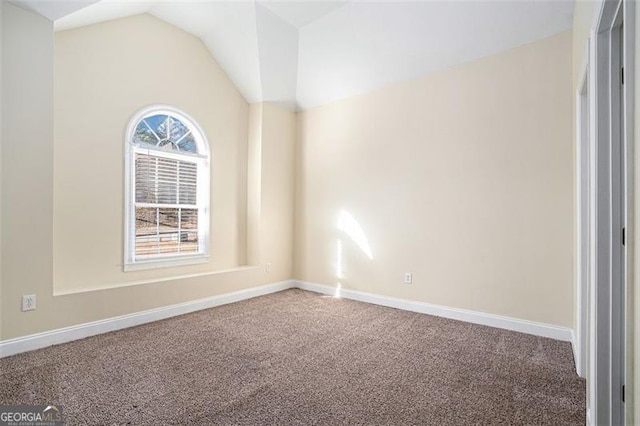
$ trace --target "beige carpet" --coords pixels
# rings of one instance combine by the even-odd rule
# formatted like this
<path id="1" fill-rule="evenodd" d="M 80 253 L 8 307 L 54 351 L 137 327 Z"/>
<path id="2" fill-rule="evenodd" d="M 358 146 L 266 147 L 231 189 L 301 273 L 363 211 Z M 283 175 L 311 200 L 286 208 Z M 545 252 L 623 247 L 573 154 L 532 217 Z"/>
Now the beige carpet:
<path id="1" fill-rule="evenodd" d="M 402 425 L 535 424 L 564 425 L 585 423 L 585 381 L 576 376 L 569 343 L 315 294 L 299 290 L 291 290 L 7 358 L 0 360 L 0 404 L 62 404 L 68 424 L 130 424 L 134 425 L 193 424 L 247 425 L 270 424 L 292 425 L 321 424 Z"/>

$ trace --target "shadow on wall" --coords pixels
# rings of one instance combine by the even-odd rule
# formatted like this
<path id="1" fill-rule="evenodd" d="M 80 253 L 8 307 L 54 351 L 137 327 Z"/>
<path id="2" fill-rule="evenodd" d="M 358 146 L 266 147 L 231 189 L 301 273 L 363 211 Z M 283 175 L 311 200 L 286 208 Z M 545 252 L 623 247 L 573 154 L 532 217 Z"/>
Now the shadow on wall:
<path id="1" fill-rule="evenodd" d="M 336 250 L 336 273 L 337 281 L 334 296 L 338 298 L 341 296 L 342 281 L 345 277 L 344 272 L 344 247 L 345 243 L 354 244 L 369 260 L 373 260 L 373 256 L 370 245 L 362 228 L 352 215 L 343 210 L 339 213 L 337 222 L 338 236 Z"/>

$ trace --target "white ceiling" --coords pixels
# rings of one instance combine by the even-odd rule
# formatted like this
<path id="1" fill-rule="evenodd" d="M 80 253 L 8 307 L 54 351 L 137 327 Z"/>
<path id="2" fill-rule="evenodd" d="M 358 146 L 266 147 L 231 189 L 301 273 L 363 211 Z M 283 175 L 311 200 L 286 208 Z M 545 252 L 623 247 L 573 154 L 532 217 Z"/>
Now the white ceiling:
<path id="1" fill-rule="evenodd" d="M 64 30 L 141 13 L 149 13 L 200 38 L 249 102 L 272 101 L 293 108 L 304 109 L 372 90 L 387 85 L 502 51 L 570 29 L 572 22 L 573 0 L 450 1 L 283 1 L 269 0 L 247 1 L 126 1 L 120 0 L 50 1 L 14 0 L 19 4 L 55 21 L 55 30 Z"/>
<path id="2" fill-rule="evenodd" d="M 260 4 L 293 26 L 299 29 L 324 15 L 328 14 L 333 10 L 345 4 L 347 0 L 337 1 L 297 1 L 259 0 Z"/>

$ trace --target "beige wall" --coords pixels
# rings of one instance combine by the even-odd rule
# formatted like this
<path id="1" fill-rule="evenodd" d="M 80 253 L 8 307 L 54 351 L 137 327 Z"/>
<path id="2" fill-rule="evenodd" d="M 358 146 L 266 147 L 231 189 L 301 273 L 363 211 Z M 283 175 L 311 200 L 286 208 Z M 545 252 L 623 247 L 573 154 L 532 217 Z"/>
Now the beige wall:
<path id="1" fill-rule="evenodd" d="M 271 263 L 272 272 L 291 278 L 293 277 L 293 251 L 294 235 L 293 230 L 294 216 L 295 156 L 296 134 L 296 114 L 274 104 L 262 103 L 262 120 L 261 177 L 260 226 L 261 232 L 259 257 L 263 264 L 267 262 Z"/>
<path id="2" fill-rule="evenodd" d="M 565 33 L 480 60 L 301 113 L 298 122 L 299 137 L 295 273 L 297 279 L 333 285 L 339 281 L 346 288 L 564 326 L 573 327 L 573 222 L 571 32 Z M 347 211 L 359 224 L 371 248 L 372 260 L 336 227 L 339 212 Z M 336 278 L 337 241 L 343 239 L 344 280 Z M 413 285 L 403 284 L 403 272 L 413 272 Z"/>
<path id="3" fill-rule="evenodd" d="M 81 260 L 96 262 L 92 267 L 106 275 L 98 281 L 87 282 L 83 292 L 61 295 L 54 295 L 53 266 L 71 265 L 64 257 L 77 252 L 59 233 L 68 225 L 59 215 L 84 213 L 94 208 L 86 200 L 106 206 L 105 218 L 122 221 L 122 132 L 130 114 L 150 100 L 123 100 L 120 129 L 112 135 L 113 141 L 101 141 L 99 150 L 85 150 L 115 170 L 110 170 L 90 159 L 99 178 L 78 179 L 72 170 L 62 170 L 59 161 L 66 162 L 68 156 L 78 157 L 81 153 L 71 152 L 78 142 L 56 139 L 54 158 L 53 105 L 54 36 L 51 22 L 9 4 L 4 4 L 2 25 L 3 88 L 2 167 L 2 325 L 0 339 L 7 339 L 53 329 L 201 298 L 288 279 L 292 276 L 291 255 L 291 226 L 288 222 L 293 210 L 293 192 L 291 178 L 293 167 L 293 129 L 282 129 L 294 122 L 292 113 L 268 105 L 272 119 L 279 122 L 264 127 L 263 151 L 271 158 L 291 163 L 282 167 L 270 166 L 263 169 L 260 191 L 270 194 L 270 199 L 262 203 L 269 216 L 262 218 L 258 232 L 261 245 L 270 251 L 269 258 L 273 265 L 271 272 L 267 274 L 262 266 L 223 272 L 212 270 L 215 266 L 203 272 L 187 273 L 181 268 L 163 270 L 161 279 L 147 278 L 149 282 L 92 291 L 92 286 L 108 283 L 119 274 L 112 263 L 121 263 L 120 229 L 113 227 L 114 237 L 97 230 L 115 252 L 107 255 L 110 265 L 101 264 L 89 247 Z M 236 234 L 245 201 L 240 194 L 242 162 L 246 163 L 248 107 L 214 62 L 192 51 L 195 64 L 210 69 L 209 81 L 202 86 L 200 96 L 217 100 L 210 106 L 185 96 L 160 99 L 156 102 L 172 102 L 196 117 L 205 128 L 212 143 L 214 156 L 230 155 L 227 165 L 222 157 L 213 167 L 229 171 L 217 177 L 228 179 L 233 191 L 222 194 L 221 207 L 232 231 L 218 231 L 218 235 Z M 112 83 L 106 83 L 105 91 L 93 89 L 94 98 L 77 100 L 88 104 L 122 102 L 109 96 L 119 89 Z M 33 293 L 39 298 L 36 311 L 20 312 L 20 295 Z M 109 206 L 97 199 L 88 188 L 90 183 L 115 194 L 102 194 L 115 205 Z M 217 247 L 217 252 L 237 261 L 237 245 L 228 238 L 230 247 Z M 85 285 L 71 270 L 57 276 L 58 284 L 68 277 L 77 285 Z M 65 184 L 71 185 L 81 195 L 74 199 Z M 84 274 L 86 266 L 76 260 L 77 274 Z M 79 84 L 85 84 L 86 75 L 76 74 Z M 215 224 L 221 229 L 227 222 L 220 218 Z M 174 29 L 166 28 L 158 36 L 165 36 Z M 60 126 L 55 132 L 59 137 L 66 129 Z M 80 118 L 92 119 L 79 110 Z M 54 256 L 54 222 L 56 231 L 56 243 Z M 82 207 L 77 206 L 75 199 L 84 201 Z M 86 186 L 71 181 L 74 176 Z M 199 77 L 197 66 L 194 79 Z"/>
<path id="4" fill-rule="evenodd" d="M 3 42 L 2 103 L 3 116 L 2 137 L 2 252 L 2 339 L 11 336 L 10 328 L 18 328 L 16 335 L 28 334 L 29 325 L 25 322 L 36 320 L 35 315 L 41 321 L 51 321 L 54 312 L 46 308 L 47 296 L 38 292 L 43 309 L 28 317 L 22 317 L 23 324 L 17 326 L 12 315 L 20 311 L 21 295 L 35 293 L 43 283 L 51 284 L 52 270 L 52 243 L 53 169 L 52 118 L 53 50 L 51 22 L 4 2 L 2 20 Z"/>
<path id="5" fill-rule="evenodd" d="M 248 257 L 252 263 L 259 263 L 265 266 L 268 262 L 271 268 L 281 269 L 293 276 L 293 232 L 294 214 L 293 197 L 295 177 L 294 171 L 296 132 L 296 113 L 269 103 L 250 104 L 248 162 L 249 166 L 248 205 Z M 261 234 L 262 238 L 252 238 L 256 233 Z"/>
<path id="6" fill-rule="evenodd" d="M 54 131 L 54 291 L 62 293 L 115 286 L 172 275 L 229 269 L 245 264 L 246 236 L 246 165 L 248 105 L 199 39 L 150 15 L 139 15 L 132 17 L 55 33 Z M 185 111 L 201 125 L 209 141 L 211 152 L 211 203 L 216 207 L 211 210 L 209 263 L 178 268 L 128 272 L 123 272 L 124 165 L 125 129 L 131 117 L 142 108 L 154 104 L 168 104 Z"/>

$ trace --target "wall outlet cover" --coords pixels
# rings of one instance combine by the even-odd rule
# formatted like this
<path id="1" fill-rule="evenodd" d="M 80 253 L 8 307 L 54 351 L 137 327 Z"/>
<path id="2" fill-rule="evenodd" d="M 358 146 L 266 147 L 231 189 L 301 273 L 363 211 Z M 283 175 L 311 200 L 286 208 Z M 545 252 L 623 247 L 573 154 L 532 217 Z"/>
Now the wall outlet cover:
<path id="1" fill-rule="evenodd" d="M 36 308 L 36 295 L 23 295 L 22 298 L 22 311 L 26 311 L 35 310 Z"/>

